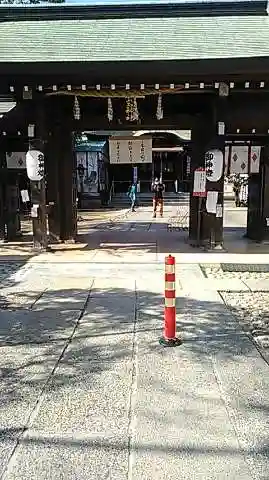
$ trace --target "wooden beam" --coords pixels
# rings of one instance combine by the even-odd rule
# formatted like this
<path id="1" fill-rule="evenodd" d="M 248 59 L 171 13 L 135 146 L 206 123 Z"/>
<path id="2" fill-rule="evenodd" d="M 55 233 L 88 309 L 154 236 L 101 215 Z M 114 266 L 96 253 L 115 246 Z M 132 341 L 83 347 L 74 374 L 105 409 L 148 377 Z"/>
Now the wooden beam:
<path id="1" fill-rule="evenodd" d="M 190 82 L 195 79 L 199 81 L 211 80 L 216 81 L 234 81 L 239 78 L 246 80 L 246 75 L 251 80 L 257 78 L 261 80 L 261 75 L 269 79 L 269 57 L 246 58 L 219 59 L 189 60 L 119 61 L 95 62 L 27 62 L 27 64 L 17 62 L 7 63 L 0 63 L 1 82 L 10 85 L 10 77 L 14 82 L 23 84 L 24 78 L 30 80 L 38 85 L 45 81 L 52 79 L 51 84 L 57 83 L 73 83 L 78 78 L 80 83 L 103 84 L 109 85 L 115 83 L 123 84 L 130 83 L 130 78 L 134 84 L 146 83 L 151 84 L 159 83 L 164 84 L 183 82 Z"/>

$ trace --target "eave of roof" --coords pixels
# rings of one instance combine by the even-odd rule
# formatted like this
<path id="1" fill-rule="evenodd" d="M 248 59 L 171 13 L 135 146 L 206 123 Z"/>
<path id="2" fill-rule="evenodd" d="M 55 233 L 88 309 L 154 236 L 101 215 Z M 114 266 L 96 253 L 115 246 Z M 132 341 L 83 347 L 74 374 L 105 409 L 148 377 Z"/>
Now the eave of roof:
<path id="1" fill-rule="evenodd" d="M 75 5 L 69 4 L 29 5 L 17 6 L 19 5 L 0 5 L 0 21 L 24 21 L 28 20 L 35 21 L 48 20 L 81 19 L 120 18 L 162 17 L 221 16 L 232 16 L 267 15 L 267 0 L 220 0 L 216 2 L 211 0 L 207 1 L 183 1 L 164 3 L 162 1 L 155 3 L 120 4 L 112 5 Z"/>
<path id="2" fill-rule="evenodd" d="M 17 22 L 5 22 L 0 26 L 2 41 L 0 38 L 0 63 L 63 62 L 100 62 L 135 61 L 194 60 L 269 57 L 269 16 L 253 16 L 246 17 L 234 16 L 232 17 L 196 17 L 189 21 L 187 17 L 171 18 L 157 18 L 123 19 L 117 18 L 112 21 L 108 19 L 92 20 L 64 20 L 36 22 L 31 21 Z"/>

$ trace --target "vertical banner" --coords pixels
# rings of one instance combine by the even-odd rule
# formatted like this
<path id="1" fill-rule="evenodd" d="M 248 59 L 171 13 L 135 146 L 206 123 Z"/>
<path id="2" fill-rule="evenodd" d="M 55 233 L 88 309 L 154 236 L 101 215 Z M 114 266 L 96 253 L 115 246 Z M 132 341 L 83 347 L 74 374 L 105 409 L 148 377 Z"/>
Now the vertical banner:
<path id="1" fill-rule="evenodd" d="M 250 173 L 259 173 L 260 165 L 261 146 L 251 146 L 250 151 Z"/>
<path id="2" fill-rule="evenodd" d="M 236 145 L 232 145 L 231 155 L 230 174 L 248 174 L 249 154 L 249 146 L 247 145 L 240 146 Z"/>

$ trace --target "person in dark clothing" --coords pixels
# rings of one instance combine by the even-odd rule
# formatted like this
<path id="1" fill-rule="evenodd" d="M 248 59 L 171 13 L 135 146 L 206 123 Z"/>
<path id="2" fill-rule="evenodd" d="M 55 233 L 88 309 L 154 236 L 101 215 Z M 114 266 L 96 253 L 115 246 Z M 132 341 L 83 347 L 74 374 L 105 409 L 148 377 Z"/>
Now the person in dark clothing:
<path id="1" fill-rule="evenodd" d="M 156 218 L 156 216 L 158 205 L 160 208 L 160 215 L 162 218 L 163 214 L 163 198 L 164 186 L 160 179 L 156 178 L 152 185 L 153 199 L 153 218 Z"/>

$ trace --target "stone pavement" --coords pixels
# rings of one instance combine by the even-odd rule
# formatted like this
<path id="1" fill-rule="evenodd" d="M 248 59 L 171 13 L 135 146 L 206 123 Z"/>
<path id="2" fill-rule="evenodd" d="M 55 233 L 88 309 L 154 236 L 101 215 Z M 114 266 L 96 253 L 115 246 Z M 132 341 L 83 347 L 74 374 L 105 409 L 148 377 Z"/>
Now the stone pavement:
<path id="1" fill-rule="evenodd" d="M 269 436 L 269 367 L 256 348 L 253 342 L 224 304 L 213 282 L 207 282 L 198 264 L 177 263 L 178 329 L 183 338 L 183 345 L 174 349 L 164 349 L 158 344 L 163 322 L 163 262 L 156 252 L 151 257 L 142 229 L 130 232 L 129 220 L 125 220 L 123 230 L 99 230 L 92 245 L 82 251 L 74 249 L 38 256 L 2 277 L 0 311 L 0 414 L 0 480 L 62 480 L 68 479 L 93 480 L 176 480 L 217 479 L 268 480 L 269 464 L 268 440 Z M 148 242 L 164 237 L 164 227 L 158 227 Z M 110 243 L 109 252 L 102 248 L 101 243 Z"/>
<path id="2" fill-rule="evenodd" d="M 53 246 L 56 262 L 82 262 L 94 260 L 96 262 L 117 262 L 121 263 L 125 261 L 137 263 L 152 262 L 163 262 L 167 252 L 174 254 L 179 263 L 269 263 L 269 246 L 265 244 L 258 244 L 242 238 L 246 228 L 246 208 L 235 209 L 230 201 L 225 202 L 224 217 L 224 244 L 226 252 L 207 253 L 189 246 L 187 240 L 188 232 L 175 230 L 168 232 L 167 227 L 169 220 L 177 215 L 177 210 L 179 206 L 185 211 L 188 207 L 188 200 L 183 198 L 180 204 L 171 204 L 165 205 L 164 218 L 152 219 L 152 212 L 150 207 L 138 208 L 137 212 L 131 214 L 127 209 L 117 210 L 106 210 L 90 212 L 83 212 L 79 214 L 78 230 L 79 234 L 77 245 L 61 245 Z M 32 247 L 32 239 L 30 221 L 23 222 L 24 242 L 11 242 L 0 246 L 0 262 L 5 261 L 9 262 L 10 258 L 20 261 L 27 260 L 33 256 Z M 38 257 L 38 261 L 51 261 L 51 255 L 43 255 Z"/>

